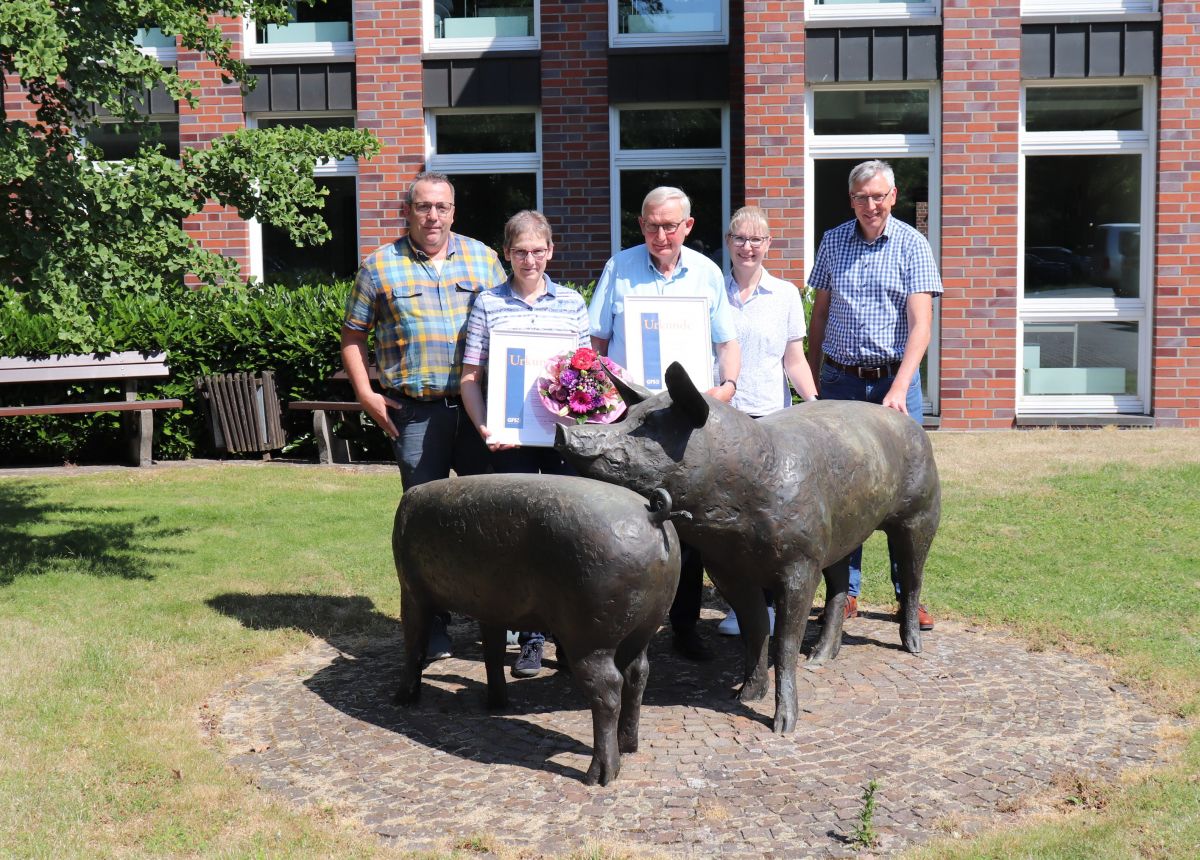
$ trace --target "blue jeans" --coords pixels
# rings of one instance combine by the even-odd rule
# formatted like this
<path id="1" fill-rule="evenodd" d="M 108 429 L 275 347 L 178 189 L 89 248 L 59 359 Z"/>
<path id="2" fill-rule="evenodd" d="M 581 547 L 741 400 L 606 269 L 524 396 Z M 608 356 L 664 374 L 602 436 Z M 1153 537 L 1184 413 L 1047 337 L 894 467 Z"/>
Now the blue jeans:
<path id="1" fill-rule="evenodd" d="M 451 469 L 460 476 L 486 473 L 490 467 L 489 453 L 478 433 L 471 425 L 469 417 L 457 398 L 422 401 L 389 392 L 388 397 L 402 404 L 399 409 L 388 407 L 389 416 L 400 433 L 393 441 L 393 448 L 401 474 L 402 485 L 405 489 L 449 476 Z"/>
<path id="2" fill-rule="evenodd" d="M 844 371 L 825 362 L 820 373 L 820 398 L 828 400 L 855 400 L 881 404 L 894 381 L 894 376 L 887 376 L 878 380 L 864 380 L 851 373 Z M 921 424 L 923 404 L 919 369 L 914 375 L 906 394 L 906 406 L 909 416 Z M 858 546 L 850 555 L 850 576 L 848 596 L 858 597 L 861 587 L 862 546 Z M 891 565 L 891 577 L 897 596 L 900 592 L 897 568 L 893 560 Z"/>

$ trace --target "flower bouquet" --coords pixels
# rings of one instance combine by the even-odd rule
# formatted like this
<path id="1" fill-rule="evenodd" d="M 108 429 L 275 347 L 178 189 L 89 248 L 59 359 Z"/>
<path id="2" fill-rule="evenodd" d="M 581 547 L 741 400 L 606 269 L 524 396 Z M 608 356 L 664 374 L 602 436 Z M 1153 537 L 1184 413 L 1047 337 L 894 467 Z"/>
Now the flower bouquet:
<path id="1" fill-rule="evenodd" d="M 606 424 L 615 421 L 627 408 L 612 381 L 612 376 L 624 376 L 623 370 L 613 362 L 589 348 L 581 347 L 571 352 L 565 352 L 549 360 L 542 375 L 537 380 L 537 390 L 543 405 L 555 416 L 572 420 L 577 424 L 590 423 Z"/>

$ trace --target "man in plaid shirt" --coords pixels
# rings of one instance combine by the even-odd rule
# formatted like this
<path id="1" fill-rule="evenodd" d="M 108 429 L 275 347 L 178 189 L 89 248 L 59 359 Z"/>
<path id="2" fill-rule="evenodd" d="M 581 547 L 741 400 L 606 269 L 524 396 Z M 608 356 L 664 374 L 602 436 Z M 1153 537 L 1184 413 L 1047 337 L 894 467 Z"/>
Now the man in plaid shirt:
<path id="1" fill-rule="evenodd" d="M 454 214 L 454 188 L 445 174 L 424 171 L 415 178 L 401 206 L 409 230 L 406 236 L 376 250 L 363 261 L 348 301 L 341 331 L 341 358 L 360 405 L 391 439 L 405 489 L 455 473 L 466 476 L 488 471 L 488 452 L 461 405 L 460 382 L 467 320 L 478 293 L 508 280 L 495 252 L 476 240 L 451 232 Z M 430 633 L 429 658 L 449 657 L 450 645 L 443 616 Z M 368 372 L 367 338 L 373 328 L 382 394 L 373 390 Z"/>
<path id="2" fill-rule="evenodd" d="M 818 384 L 819 396 L 825 399 L 869 401 L 905 413 L 920 423 L 922 419 L 922 399 L 919 366 L 931 339 L 934 296 L 944 291 L 929 243 L 919 231 L 889 215 L 897 199 L 894 174 L 888 163 L 873 159 L 853 167 L 849 177 L 850 201 L 855 218 L 827 232 L 821 242 L 808 283 L 816 292 L 809 329 L 808 360 Z M 857 597 L 861 589 L 861 546 L 851 556 L 846 618 L 857 616 Z M 918 612 L 921 630 L 932 630 L 934 621 L 923 605 Z M 899 594 L 895 565 L 891 576 Z"/>

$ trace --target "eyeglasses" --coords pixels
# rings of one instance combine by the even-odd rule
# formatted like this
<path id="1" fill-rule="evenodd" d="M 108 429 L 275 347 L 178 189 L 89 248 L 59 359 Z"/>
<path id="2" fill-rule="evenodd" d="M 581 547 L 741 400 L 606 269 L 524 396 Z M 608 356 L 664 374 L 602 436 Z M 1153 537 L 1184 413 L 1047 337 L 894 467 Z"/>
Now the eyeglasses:
<path id="1" fill-rule="evenodd" d="M 866 205 L 868 201 L 876 205 L 880 205 L 892 192 L 894 188 L 883 194 L 854 194 L 850 195 L 850 199 L 853 205 L 858 206 L 862 206 Z"/>
<path id="2" fill-rule="evenodd" d="M 761 247 L 770 237 L 735 235 L 730 235 L 730 240 L 738 247 L 742 247 L 748 244 L 751 248 L 756 249 Z"/>
<path id="3" fill-rule="evenodd" d="M 522 249 L 511 249 L 509 253 L 515 259 L 519 261 L 524 261 L 531 258 L 539 262 L 545 259 L 549 251 L 548 247 L 528 250 Z"/>
<path id="4" fill-rule="evenodd" d="M 437 203 L 423 202 L 415 202 L 409 204 L 412 210 L 421 216 L 425 216 L 436 210 L 437 214 L 441 216 L 447 216 L 454 210 L 454 204 L 442 202 Z"/>
<path id="5" fill-rule="evenodd" d="M 641 226 L 643 233 L 651 236 L 655 235 L 660 231 L 669 236 L 675 234 L 685 222 L 681 221 L 672 223 L 656 224 L 644 222 Z"/>

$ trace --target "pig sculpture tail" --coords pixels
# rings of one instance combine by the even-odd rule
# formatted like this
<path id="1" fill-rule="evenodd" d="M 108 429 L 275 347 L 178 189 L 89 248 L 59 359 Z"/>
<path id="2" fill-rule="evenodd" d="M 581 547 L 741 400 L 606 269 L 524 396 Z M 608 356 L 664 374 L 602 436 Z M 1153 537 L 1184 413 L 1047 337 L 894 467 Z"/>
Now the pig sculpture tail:
<path id="1" fill-rule="evenodd" d="M 684 511 L 672 512 L 672 498 L 667 490 L 661 487 L 654 490 L 651 494 L 651 499 L 647 509 L 651 513 L 650 520 L 656 525 L 660 525 L 668 519 L 692 519 L 691 513 Z"/>

